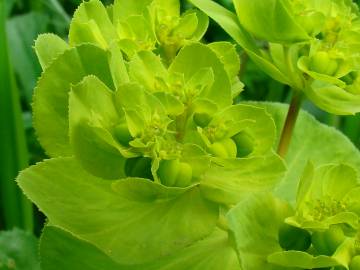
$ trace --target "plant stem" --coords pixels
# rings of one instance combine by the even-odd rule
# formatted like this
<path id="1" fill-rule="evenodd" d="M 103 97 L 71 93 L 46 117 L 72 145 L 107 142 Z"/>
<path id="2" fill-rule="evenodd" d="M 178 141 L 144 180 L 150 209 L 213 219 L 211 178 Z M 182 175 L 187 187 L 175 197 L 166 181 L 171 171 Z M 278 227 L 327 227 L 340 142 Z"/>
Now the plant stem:
<path id="1" fill-rule="evenodd" d="M 302 92 L 298 90 L 294 90 L 293 96 L 290 104 L 284 125 L 282 131 L 278 147 L 278 151 L 277 151 L 280 156 L 284 158 L 286 156 L 291 140 L 293 132 L 299 112 L 301 107 L 302 99 Z"/>

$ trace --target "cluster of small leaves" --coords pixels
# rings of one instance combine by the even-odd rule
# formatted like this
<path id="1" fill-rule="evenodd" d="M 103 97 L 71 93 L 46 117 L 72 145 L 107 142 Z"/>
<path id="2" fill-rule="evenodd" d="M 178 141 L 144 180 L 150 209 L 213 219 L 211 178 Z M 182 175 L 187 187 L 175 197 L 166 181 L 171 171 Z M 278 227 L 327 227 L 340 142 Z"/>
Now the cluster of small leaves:
<path id="1" fill-rule="evenodd" d="M 333 130 L 328 130 L 312 119 L 304 118 L 302 134 L 294 138 L 295 145 L 286 160 L 289 169 L 286 173 L 285 161 L 272 151 L 277 139 L 276 127 L 282 126 L 282 116 L 278 105 L 254 104 L 234 104 L 233 100 L 244 88 L 238 77 L 240 62 L 234 46 L 229 42 L 200 43 L 208 24 L 208 17 L 199 10 L 191 10 L 181 14 L 179 0 L 115 0 L 113 5 L 106 7 L 98 0 L 91 0 L 81 4 L 75 13 L 70 27 L 69 44 L 52 34 L 41 35 L 34 45 L 43 70 L 34 93 L 34 124 L 40 143 L 51 158 L 27 169 L 19 175 L 18 182 L 23 191 L 50 220 L 43 232 L 40 245 L 42 270 L 78 269 L 173 270 L 192 269 L 253 270 L 332 268 L 357 270 L 360 204 L 357 174 L 349 165 L 326 165 L 315 168 L 310 164 L 306 167 L 297 190 L 295 207 L 291 206 L 295 186 L 307 160 L 312 158 L 322 164 L 332 161 L 348 162 L 356 166 L 360 164 L 360 155 L 344 137 Z M 276 66 L 250 42 L 253 38 L 245 32 L 238 32 L 240 24 L 232 20 L 233 16 L 211 3 L 208 7 L 233 27 L 232 33 L 241 33 L 237 41 L 249 38 L 244 47 L 249 55 L 271 70 Z M 290 36 L 294 43 L 289 47 L 289 40 L 268 40 L 273 54 L 287 52 L 287 56 L 310 53 L 305 49 L 319 38 L 320 31 L 307 39 Z M 272 1 L 235 1 L 236 5 L 248 3 L 250 11 Z M 303 73 L 300 82 L 309 81 L 313 85 L 317 79 Z M 272 28 L 264 34 L 285 38 L 283 34 L 276 35 Z M 326 150 L 326 140 L 338 143 Z M 283 71 L 299 75 L 287 66 Z M 318 131 L 317 138 L 309 133 L 314 130 Z M 287 81 L 295 78 L 281 74 Z M 292 1 L 293 8 L 302 8 Z M 282 5 L 274 5 L 282 10 Z"/>
<path id="2" fill-rule="evenodd" d="M 358 6 L 350 0 L 326 0 L 322 1 L 312 0 L 257 0 L 253 1 L 241 0 L 234 0 L 235 9 L 238 16 L 209 0 L 192 0 L 192 2 L 216 21 L 241 45 L 256 64 L 273 78 L 292 87 L 297 92 L 304 92 L 310 100 L 325 111 L 339 115 L 354 114 L 360 111 L 359 62 L 359 57 L 358 53 L 360 41 L 359 37 L 360 31 L 359 24 L 360 20 Z M 257 44 L 262 44 L 261 48 Z"/>

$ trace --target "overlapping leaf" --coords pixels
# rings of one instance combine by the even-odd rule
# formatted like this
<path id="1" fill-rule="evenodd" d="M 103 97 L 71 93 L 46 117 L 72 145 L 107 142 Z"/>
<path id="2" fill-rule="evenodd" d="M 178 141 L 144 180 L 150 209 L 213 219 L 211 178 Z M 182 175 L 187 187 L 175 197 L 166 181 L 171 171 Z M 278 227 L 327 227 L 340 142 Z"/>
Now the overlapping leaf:
<path id="1" fill-rule="evenodd" d="M 19 175 L 18 182 L 28 197 L 32 199 L 47 216 L 52 224 L 64 228 L 80 238 L 92 243 L 103 252 L 117 262 L 128 264 L 147 262 L 176 252 L 183 248 L 208 235 L 214 230 L 218 215 L 218 209 L 216 205 L 202 198 L 198 186 L 192 186 L 185 188 L 169 188 L 144 179 L 132 178 L 111 182 L 95 177 L 84 171 L 74 158 L 59 158 L 46 161 L 24 171 Z"/>
<path id="2" fill-rule="evenodd" d="M 185 268 L 192 270 L 199 270 L 207 268 L 230 270 L 241 270 L 236 252 L 230 245 L 226 233 L 218 229 L 208 237 L 194 244 L 179 251 L 172 255 L 156 261 L 140 265 L 121 265 L 115 262 L 109 257 L 98 249 L 87 242 L 83 241 L 64 231 L 56 227 L 46 227 L 41 240 L 41 255 L 44 259 L 42 261 L 42 268 L 45 270 L 56 270 L 67 269 L 72 270 L 83 269 L 96 270 L 100 264 L 103 270 L 109 270 L 119 269 L 130 270 L 140 270 L 144 269 L 155 270 L 181 270 Z"/>
<path id="3" fill-rule="evenodd" d="M 33 105 L 34 115 L 34 125 L 41 144 L 50 156 L 64 156 L 71 155 L 72 151 L 69 143 L 68 124 L 68 101 L 71 84 L 75 84 L 81 81 L 83 77 L 91 74 L 96 76 L 107 85 L 110 89 L 114 89 L 108 59 L 108 53 L 97 47 L 92 45 L 81 45 L 81 46 L 67 50 L 59 56 L 46 68 L 38 82 L 34 95 L 34 101 Z M 43 56 L 46 53 L 42 50 L 39 54 Z"/>

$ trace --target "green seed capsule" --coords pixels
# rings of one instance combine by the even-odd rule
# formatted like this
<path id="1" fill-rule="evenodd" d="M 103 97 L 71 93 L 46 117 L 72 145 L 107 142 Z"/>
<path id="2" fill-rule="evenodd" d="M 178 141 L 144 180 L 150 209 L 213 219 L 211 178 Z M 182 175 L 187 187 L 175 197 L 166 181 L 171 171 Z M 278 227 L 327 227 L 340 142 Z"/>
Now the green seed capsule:
<path id="1" fill-rule="evenodd" d="M 209 124 L 211 120 L 211 116 L 209 114 L 205 113 L 195 113 L 193 117 L 193 119 L 196 125 L 197 125 L 204 128 L 205 127 Z"/>
<path id="2" fill-rule="evenodd" d="M 114 134 L 116 138 L 120 143 L 124 145 L 128 145 L 129 143 L 132 139 L 132 137 L 130 133 L 126 122 L 124 122 L 115 127 L 114 132 Z"/>
<path id="3" fill-rule="evenodd" d="M 310 247 L 311 243 L 311 237 L 310 233 L 303 229 L 292 226 L 284 223 L 280 228 L 279 231 L 278 235 L 279 239 L 279 243 L 282 248 L 286 250 L 292 250 L 305 251 Z"/>
<path id="4" fill-rule="evenodd" d="M 136 177 L 145 178 L 153 180 L 153 178 L 151 170 L 151 159 L 149 158 L 142 157 L 138 157 L 136 158 L 132 158 L 127 160 L 125 166 L 125 172 L 128 177 Z"/>
<path id="5" fill-rule="evenodd" d="M 192 178 L 192 168 L 188 163 L 182 162 L 181 162 L 177 159 L 175 160 L 165 160 L 161 161 L 158 171 L 158 173 L 161 183 L 167 186 L 173 187 L 174 186 L 180 187 L 184 187 L 188 186 L 191 182 Z"/>
<path id="6" fill-rule="evenodd" d="M 237 155 L 237 148 L 236 144 L 233 139 L 228 138 L 230 139 L 226 139 L 222 141 L 227 151 L 229 158 L 235 158 Z"/>
<path id="7" fill-rule="evenodd" d="M 192 168 L 188 163 L 180 162 L 179 167 L 179 169 L 175 186 L 180 187 L 185 187 L 190 185 L 191 184 L 192 176 Z"/>
<path id="8" fill-rule="evenodd" d="M 247 156 L 252 153 L 254 149 L 254 145 L 253 138 L 245 132 L 241 132 L 232 137 L 237 147 L 237 157 L 243 157 Z"/>
<path id="9" fill-rule="evenodd" d="M 360 270 L 360 255 L 355 256 L 353 257 L 349 266 L 349 270 Z"/>
<path id="10" fill-rule="evenodd" d="M 237 147 L 235 143 L 232 139 L 228 138 L 214 143 L 211 145 L 209 149 L 210 153 L 217 157 L 226 158 L 235 158 L 237 154 Z"/>
<path id="11" fill-rule="evenodd" d="M 209 148 L 209 152 L 215 156 L 218 157 L 224 158 L 228 158 L 228 154 L 227 151 L 224 147 L 220 142 L 214 142 Z"/>
<path id="12" fill-rule="evenodd" d="M 180 162 L 177 158 L 176 160 L 165 160 L 161 161 L 159 166 L 158 173 L 161 183 L 166 186 L 170 186 L 171 187 L 175 185 L 179 171 L 179 166 Z"/>
<path id="13" fill-rule="evenodd" d="M 312 235 L 312 242 L 315 249 L 321 254 L 331 256 L 336 250 L 340 244 L 344 241 L 345 237 L 344 233 L 340 226 L 336 225 L 333 225 L 327 230 L 323 232 L 314 232 Z"/>
<path id="14" fill-rule="evenodd" d="M 333 59 L 332 58 L 329 62 L 327 67 L 324 73 L 328 75 L 335 75 L 339 67 L 339 65 L 337 61 Z"/>
<path id="15" fill-rule="evenodd" d="M 328 53 L 323 51 L 319 52 L 317 52 L 311 59 L 310 68 L 311 70 L 321 74 L 325 74 L 331 76 L 335 74 L 337 72 L 338 68 L 338 64 L 336 60 L 330 58 Z"/>

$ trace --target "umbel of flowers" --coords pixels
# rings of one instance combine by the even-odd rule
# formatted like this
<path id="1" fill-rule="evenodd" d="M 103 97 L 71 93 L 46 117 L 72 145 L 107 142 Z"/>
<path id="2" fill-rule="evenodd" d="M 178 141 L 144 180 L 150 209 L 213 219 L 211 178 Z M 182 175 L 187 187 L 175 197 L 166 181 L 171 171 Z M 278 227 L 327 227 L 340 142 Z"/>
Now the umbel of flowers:
<path id="1" fill-rule="evenodd" d="M 46 214 L 48 221 L 41 238 L 40 251 L 42 270 L 85 269 L 165 270 L 204 269 L 238 270 L 313 269 L 359 269 L 359 239 L 360 189 L 356 171 L 348 165 L 334 164 L 318 167 L 308 164 L 298 185 L 296 203 L 284 201 L 272 193 L 282 182 L 287 172 L 286 161 L 272 150 L 277 140 L 275 120 L 261 104 L 257 106 L 250 103 L 235 104 L 233 100 L 243 91 L 243 85 L 238 77 L 240 62 L 235 46 L 227 41 L 204 44 L 200 42 L 208 26 L 208 16 L 196 9 L 181 13 L 179 0 L 115 0 L 113 5 L 106 7 L 98 0 L 91 0 L 79 6 L 71 23 L 68 43 L 53 34 L 43 34 L 35 41 L 35 49 L 43 70 L 35 89 L 33 107 L 35 128 L 40 142 L 50 158 L 23 171 L 18 178 L 18 183 L 26 195 Z M 333 78 L 343 64 L 339 59 L 325 71 L 315 62 L 324 58 L 322 50 L 312 55 L 312 46 L 299 45 L 308 40 L 290 36 L 296 41 L 296 53 L 302 53 L 300 61 L 307 73 L 300 80 L 306 79 L 311 87 L 321 78 Z M 307 37 L 318 37 L 324 28 L 309 31 L 299 33 Z M 286 48 L 273 44 L 273 53 Z M 255 0 L 248 10 L 261 4 Z M 343 87 L 341 91 L 357 94 Z"/>
<path id="2" fill-rule="evenodd" d="M 360 15 L 358 6 L 350 0 L 326 0 L 322 1 L 312 0 L 256 0 L 252 1 L 238 0 L 233 1 L 236 10 L 237 16 L 209 0 L 190 0 L 197 6 L 208 14 L 224 28 L 247 52 L 252 59 L 258 66 L 275 79 L 290 86 L 295 92 L 295 96 L 305 93 L 308 98 L 321 108 L 331 113 L 343 115 L 356 113 L 360 111 L 359 72 L 359 55 Z M 258 43 L 264 45 L 259 47 Z"/>

